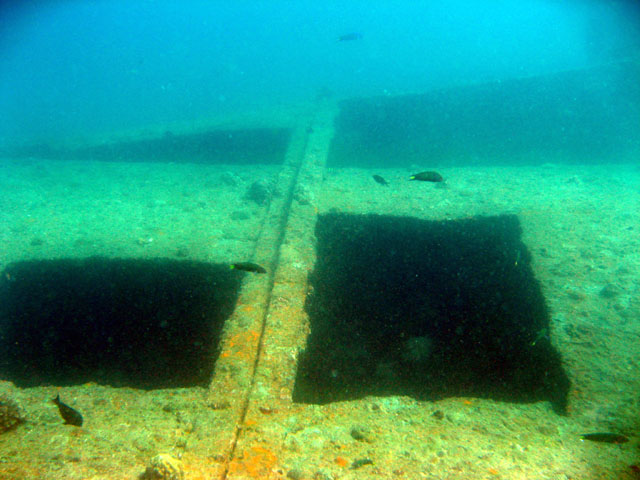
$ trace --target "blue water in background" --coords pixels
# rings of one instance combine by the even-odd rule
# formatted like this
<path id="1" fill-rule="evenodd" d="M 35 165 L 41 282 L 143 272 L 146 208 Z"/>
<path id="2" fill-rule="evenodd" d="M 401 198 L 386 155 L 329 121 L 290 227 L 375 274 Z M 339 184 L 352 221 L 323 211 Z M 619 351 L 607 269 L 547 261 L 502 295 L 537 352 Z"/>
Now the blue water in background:
<path id="1" fill-rule="evenodd" d="M 640 10 L 630 2 L 484 1 L 339 1 L 260 2 L 238 1 L 189 2 L 108 0 L 104 1 L 17 2 L 0 7 L 0 145 L 46 142 L 111 131 L 119 131 L 217 117 L 233 112 L 299 104 L 328 93 L 338 98 L 425 92 L 440 87 L 534 75 L 598 65 L 636 54 L 640 47 Z M 340 42 L 338 36 L 352 32 L 362 33 L 362 39 Z"/>

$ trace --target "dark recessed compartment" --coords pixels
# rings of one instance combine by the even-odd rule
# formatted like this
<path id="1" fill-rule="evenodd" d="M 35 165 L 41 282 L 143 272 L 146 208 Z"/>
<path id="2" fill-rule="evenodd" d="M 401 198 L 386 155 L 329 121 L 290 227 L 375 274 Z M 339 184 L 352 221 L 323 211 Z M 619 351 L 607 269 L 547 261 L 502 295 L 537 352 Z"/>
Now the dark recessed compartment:
<path id="1" fill-rule="evenodd" d="M 75 148 L 60 148 L 42 144 L 21 146 L 5 152 L 5 155 L 19 158 L 31 157 L 60 160 L 81 160 L 135 162 L 164 162 L 214 164 L 279 164 L 283 163 L 290 136 L 290 130 L 282 128 L 256 128 L 254 129 L 220 130 L 184 134 L 167 131 L 159 137 L 134 140 L 112 142 Z"/>
<path id="2" fill-rule="evenodd" d="M 554 73 L 548 75 L 450 87 L 421 94 L 349 99 L 342 102 L 328 159 L 328 166 L 386 167 L 406 167 L 414 163 L 422 166 L 542 164 L 548 162 L 573 163 L 618 163 L 637 158 L 640 147 L 640 130 L 637 125 L 640 114 L 640 68 L 637 62 L 627 62 L 592 69 Z"/>
<path id="3" fill-rule="evenodd" d="M 29 261 L 10 264 L 2 274 L 0 282 L 0 377 L 22 387 L 45 385 L 70 385 L 88 382 L 150 389 L 208 385 L 211 378 L 223 322 L 232 313 L 240 285 L 241 276 L 227 267 L 190 261 L 121 259 L 96 258 Z"/>
<path id="4" fill-rule="evenodd" d="M 409 395 L 415 398 L 433 400 L 454 396 L 474 396 L 514 402 L 550 401 L 558 413 L 566 411 L 569 380 L 562 367 L 560 355 L 552 346 L 549 335 L 549 316 L 543 295 L 530 266 L 530 254 L 522 241 L 519 220 L 514 216 L 485 217 L 452 221 L 426 221 L 412 218 L 369 215 L 328 214 L 320 216 L 316 227 L 318 260 L 311 278 L 312 292 L 306 304 L 312 326 L 307 347 L 300 359 L 294 392 L 294 402 L 320 404 L 372 395 Z"/>

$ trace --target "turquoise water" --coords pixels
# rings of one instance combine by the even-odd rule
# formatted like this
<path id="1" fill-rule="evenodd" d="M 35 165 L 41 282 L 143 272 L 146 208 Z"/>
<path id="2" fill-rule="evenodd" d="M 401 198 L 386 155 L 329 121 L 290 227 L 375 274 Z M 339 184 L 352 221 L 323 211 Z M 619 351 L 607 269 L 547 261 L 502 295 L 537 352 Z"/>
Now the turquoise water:
<path id="1" fill-rule="evenodd" d="M 591 67 L 637 56 L 640 41 L 637 26 L 638 10 L 623 2 L 606 5 L 596 2 L 551 2 L 535 0 L 490 3 L 478 1 L 429 2 L 423 5 L 413 2 L 358 1 L 294 2 L 132 2 L 118 1 L 9 3 L 2 6 L 3 25 L 0 40 L 0 145 L 35 143 L 56 143 L 124 131 L 195 122 L 234 113 L 300 104 L 324 95 L 339 98 L 382 96 L 428 92 L 438 88 L 511 79 Z M 338 41 L 340 35 L 359 33 L 354 41 Z M 532 92 L 535 98 L 544 101 L 544 92 Z"/>
<path id="2" fill-rule="evenodd" d="M 640 196 L 640 9 L 630 2 L 560 1 L 129 2 L 37 2 L 0 8 L 0 479 L 74 479 L 155 478 L 164 467 L 176 478 L 245 478 L 637 479 L 640 318 L 638 231 Z M 56 397 L 84 419 L 68 425 L 52 399 Z M 248 261 L 259 268 L 229 268 Z"/>

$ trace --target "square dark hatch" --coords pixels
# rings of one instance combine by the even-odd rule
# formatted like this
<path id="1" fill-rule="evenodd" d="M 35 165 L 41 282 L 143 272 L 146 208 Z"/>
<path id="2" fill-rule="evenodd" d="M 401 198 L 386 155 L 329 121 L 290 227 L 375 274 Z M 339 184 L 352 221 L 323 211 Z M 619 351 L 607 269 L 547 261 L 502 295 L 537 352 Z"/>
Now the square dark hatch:
<path id="1" fill-rule="evenodd" d="M 0 281 L 0 377 L 22 387 L 45 385 L 70 385 L 88 382 L 149 389 L 208 385 L 211 378 L 223 322 L 232 313 L 239 291 L 241 275 L 222 266 L 192 261 L 93 258 L 27 261 L 10 264 L 2 274 Z"/>
<path id="2" fill-rule="evenodd" d="M 329 214 L 320 216 L 316 228 L 318 261 L 311 276 L 312 294 L 308 297 L 306 308 L 310 316 L 311 330 L 306 351 L 300 356 L 293 401 L 319 404 L 371 395 L 409 395 L 415 398 L 433 400 L 451 396 L 475 396 L 515 402 L 550 401 L 557 412 L 565 412 L 570 381 L 562 367 L 559 353 L 552 347 L 549 336 L 549 316 L 541 290 L 530 266 L 530 254 L 521 240 L 521 229 L 517 216 L 484 217 L 452 221 L 427 221 L 411 218 L 370 215 Z"/>

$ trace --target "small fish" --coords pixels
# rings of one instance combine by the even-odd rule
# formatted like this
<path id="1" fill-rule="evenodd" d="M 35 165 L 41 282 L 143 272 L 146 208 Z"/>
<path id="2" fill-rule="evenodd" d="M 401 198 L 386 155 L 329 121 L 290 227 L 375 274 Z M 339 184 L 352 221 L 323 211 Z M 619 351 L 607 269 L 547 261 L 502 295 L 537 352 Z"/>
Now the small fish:
<path id="1" fill-rule="evenodd" d="M 57 406 L 60 414 L 63 419 L 65 424 L 81 427 L 83 423 L 83 418 L 81 414 L 76 410 L 61 401 L 58 394 L 57 397 L 52 400 Z"/>
<path id="2" fill-rule="evenodd" d="M 625 436 L 620 434 L 610 433 L 594 433 L 590 434 L 583 434 L 581 439 L 597 442 L 620 444 L 628 442 L 630 440 Z"/>
<path id="3" fill-rule="evenodd" d="M 353 469 L 357 469 L 362 467 L 363 466 L 368 465 L 372 465 L 373 463 L 372 459 L 367 458 L 363 458 L 363 459 L 354 460 L 350 468 Z"/>
<path id="4" fill-rule="evenodd" d="M 258 273 L 262 274 L 267 273 L 267 270 L 263 267 L 257 264 L 249 262 L 241 262 L 235 263 L 230 265 L 230 269 L 232 269 L 249 272 Z"/>
<path id="5" fill-rule="evenodd" d="M 426 172 L 421 172 L 410 176 L 410 180 L 426 181 L 431 182 L 442 182 L 443 178 L 438 172 L 432 171 L 424 171 Z"/>
<path id="6" fill-rule="evenodd" d="M 363 38 L 363 34 L 356 32 L 352 32 L 350 33 L 344 34 L 340 36 L 339 36 L 338 40 L 341 41 L 351 41 L 358 40 Z"/>
<path id="7" fill-rule="evenodd" d="M 550 338 L 548 329 L 543 327 L 537 332 L 535 337 L 534 339 L 530 344 L 531 346 L 535 346 L 539 341 L 544 340 L 550 341 Z"/>
<path id="8" fill-rule="evenodd" d="M 373 179 L 378 183 L 384 186 L 388 186 L 389 184 L 384 178 L 378 175 L 373 175 Z"/>

